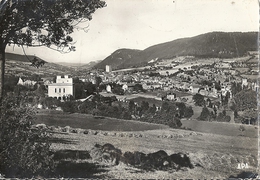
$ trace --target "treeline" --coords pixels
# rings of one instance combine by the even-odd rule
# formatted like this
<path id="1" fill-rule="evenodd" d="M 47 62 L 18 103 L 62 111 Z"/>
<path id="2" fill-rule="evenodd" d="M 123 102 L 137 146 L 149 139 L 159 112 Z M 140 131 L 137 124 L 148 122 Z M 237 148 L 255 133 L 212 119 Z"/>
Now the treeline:
<path id="1" fill-rule="evenodd" d="M 199 117 L 198 116 L 198 120 L 205 121 L 211 121 L 226 122 L 230 122 L 231 118 L 230 116 L 226 114 L 226 110 L 222 110 L 224 111 L 220 112 L 217 114 L 217 111 L 213 111 L 215 112 L 209 110 L 209 108 L 205 107 L 203 107 L 202 111 Z"/>
<path id="2" fill-rule="evenodd" d="M 231 83 L 231 94 L 228 90 L 225 95 L 220 95 L 220 101 L 213 101 L 209 98 L 205 99 L 203 95 L 197 93 L 193 97 L 194 105 L 203 107 L 202 111 L 197 120 L 208 121 L 230 122 L 231 116 L 227 114 L 227 111 L 233 111 L 234 119 L 235 123 L 252 124 L 257 124 L 258 115 L 257 110 L 257 92 L 252 90 L 247 87 L 242 87 L 242 83 Z M 232 98 L 230 97 L 232 92 Z"/>
<path id="3" fill-rule="evenodd" d="M 147 101 L 142 101 L 140 105 L 134 102 L 135 101 L 123 102 L 117 101 L 116 96 L 109 97 L 105 97 L 98 94 L 93 96 L 92 100 L 87 100 L 83 102 L 75 101 L 71 101 L 61 102 L 60 105 L 64 112 L 75 113 L 82 113 L 91 114 L 95 116 L 103 116 L 121 119 L 130 120 L 130 119 L 135 120 L 152 123 L 163 124 L 167 125 L 174 128 L 178 128 L 182 125 L 180 119 L 183 118 L 190 118 L 193 114 L 192 106 L 187 107 L 184 103 L 168 102 L 169 101 L 162 102 L 162 107 L 157 107 L 153 104 L 154 105 L 150 105 Z"/>
<path id="4" fill-rule="evenodd" d="M 78 101 L 71 97 L 69 101 L 62 102 L 56 98 L 50 97 L 45 97 L 45 91 L 44 86 L 39 86 L 34 90 L 29 91 L 22 86 L 16 86 L 16 90 L 12 92 L 13 96 L 22 97 L 21 101 L 27 106 L 34 107 L 38 107 L 46 109 L 55 109 L 59 107 L 65 112 L 72 113 L 82 113 L 91 114 L 95 116 L 108 117 L 129 120 L 135 120 L 152 123 L 163 124 L 167 125 L 171 127 L 176 128 L 181 126 L 180 118 L 190 118 L 193 114 L 193 110 L 191 106 L 186 106 L 186 104 L 182 102 L 178 102 L 162 101 L 162 105 L 160 107 L 156 107 L 155 104 L 150 104 L 146 101 L 142 101 L 142 102 L 138 104 L 133 101 L 125 102 L 118 101 L 115 96 L 105 97 L 99 94 L 92 94 L 89 99 L 84 101 L 85 102 Z"/>
<path id="5" fill-rule="evenodd" d="M 13 92 L 17 90 L 18 89 L 20 89 L 26 91 L 26 90 L 28 91 L 32 91 L 37 89 L 38 85 L 38 83 L 35 83 L 37 84 L 31 86 L 27 86 L 17 85 L 19 78 L 18 76 L 12 75 L 6 75 L 5 78 L 4 87 L 4 91 L 7 92 Z M 33 76 L 27 77 L 20 77 L 23 79 L 29 80 L 33 81 L 38 82 L 42 81 L 41 77 L 39 75 L 35 74 L 31 75 Z"/>

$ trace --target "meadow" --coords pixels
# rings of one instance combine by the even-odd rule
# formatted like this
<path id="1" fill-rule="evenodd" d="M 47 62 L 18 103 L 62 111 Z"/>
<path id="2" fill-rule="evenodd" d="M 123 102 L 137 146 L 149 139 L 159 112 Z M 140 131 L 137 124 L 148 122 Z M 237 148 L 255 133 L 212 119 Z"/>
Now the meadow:
<path id="1" fill-rule="evenodd" d="M 105 117 L 94 116 L 89 114 L 83 114 L 75 113 L 71 114 L 53 110 L 39 110 L 33 123 L 36 124 L 40 124 L 42 123 L 47 125 L 48 126 L 58 126 L 62 127 L 69 126 L 73 128 L 91 129 L 93 130 L 116 131 L 140 131 L 158 129 L 163 129 L 167 127 L 168 126 L 162 125 L 143 122 L 140 122 L 132 120 L 121 120 L 113 118 Z"/>
<path id="2" fill-rule="evenodd" d="M 72 157 L 68 157 L 59 162 L 59 170 L 62 177 L 83 178 L 89 177 L 100 178 L 110 178 L 123 179 L 128 178 L 132 179 L 149 178 L 163 179 L 184 178 L 203 178 L 210 179 L 214 178 L 225 179 L 231 177 L 238 177 L 238 174 L 244 173 L 245 171 L 256 172 L 257 162 L 257 140 L 258 127 L 245 125 L 245 132 L 238 131 L 240 125 L 236 124 L 212 122 L 204 122 L 193 120 L 182 120 L 183 126 L 192 130 L 178 129 L 173 129 L 163 125 L 152 124 L 134 121 L 128 121 L 103 117 L 96 118 L 91 115 L 79 114 L 67 114 L 60 112 L 45 110 L 37 113 L 37 120 L 33 123 L 43 123 L 49 126 L 56 127 L 52 129 L 53 136 L 51 149 L 56 152 L 71 151 L 78 156 Z M 161 170 L 145 171 L 123 163 L 117 165 L 113 165 L 91 159 L 80 159 L 79 154 L 91 152 L 96 144 L 103 144 L 109 143 L 120 149 L 122 153 L 131 152 L 153 153 L 163 149 L 167 154 L 178 153 L 184 153 L 188 155 L 192 164 L 196 165 L 194 169 L 185 168 L 178 171 L 174 170 L 168 171 Z M 248 169 L 238 169 L 238 164 L 242 162 L 249 164 Z M 68 126 L 72 127 L 67 131 L 60 131 L 59 125 L 61 127 Z M 77 132 L 72 130 L 77 128 Z"/>
<path id="3" fill-rule="evenodd" d="M 152 130 L 165 129 L 169 128 L 168 126 L 159 124 L 149 123 L 132 120 L 125 120 L 113 118 L 105 117 L 94 116 L 89 114 L 85 114 L 73 113 L 71 114 L 53 110 L 40 110 L 37 114 L 34 124 L 40 124 L 42 123 L 48 126 L 62 127 L 69 126 L 72 128 L 77 128 L 97 130 L 108 131 L 143 131 Z M 229 123 L 223 122 L 214 122 L 200 121 L 192 119 L 193 120 L 181 120 L 183 129 L 184 127 L 197 132 L 209 133 L 230 136 L 244 136 L 248 137 L 257 138 L 258 133 L 258 127 L 249 125 L 243 125 L 247 131 L 243 132 L 239 131 L 240 124 Z"/>

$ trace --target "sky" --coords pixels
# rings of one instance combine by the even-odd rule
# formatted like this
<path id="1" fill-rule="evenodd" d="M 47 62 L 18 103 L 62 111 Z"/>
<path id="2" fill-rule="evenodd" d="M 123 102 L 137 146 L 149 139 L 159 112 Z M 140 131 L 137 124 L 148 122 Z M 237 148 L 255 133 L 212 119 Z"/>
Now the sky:
<path id="1" fill-rule="evenodd" d="M 241 32 L 258 31 L 259 27 L 259 7 L 258 0 L 106 0 L 107 6 L 96 11 L 93 15 L 93 19 L 81 26 L 88 26 L 88 33 L 81 30 L 74 30 L 72 36 L 75 42 L 76 50 L 77 51 L 63 54 L 45 47 L 37 48 L 25 48 L 26 55 L 35 55 L 49 62 L 65 62 L 80 63 L 84 64 L 93 61 L 104 59 L 118 49 L 124 48 L 137 49 L 143 50 L 153 45 L 166 42 L 185 37 L 191 37 L 209 32 L 215 31 L 232 32 L 237 31 Z M 7 48 L 7 52 L 23 54 L 22 49 L 12 46 Z"/>

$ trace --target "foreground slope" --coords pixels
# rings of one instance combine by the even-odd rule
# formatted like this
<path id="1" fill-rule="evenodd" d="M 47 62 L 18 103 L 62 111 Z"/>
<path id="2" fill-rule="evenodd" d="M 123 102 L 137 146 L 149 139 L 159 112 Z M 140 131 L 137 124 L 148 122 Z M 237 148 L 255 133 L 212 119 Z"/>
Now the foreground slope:
<path id="1" fill-rule="evenodd" d="M 80 114 L 66 114 L 55 112 L 44 111 L 38 113 L 38 117 L 35 123 L 43 123 L 47 125 L 53 134 L 52 145 L 52 150 L 56 152 L 62 152 L 70 150 L 78 155 L 74 158 L 65 157 L 66 168 L 62 163 L 61 171 L 70 170 L 66 177 L 82 178 L 87 177 L 124 179 L 129 178 L 137 179 L 138 178 L 153 178 L 157 179 L 190 178 L 194 179 L 203 178 L 210 179 L 214 178 L 225 179 L 232 176 L 236 177 L 245 171 L 256 172 L 258 147 L 257 143 L 258 139 L 257 137 L 258 127 L 250 125 L 245 125 L 245 132 L 239 131 L 239 124 L 225 123 L 216 123 L 210 124 L 207 122 L 200 122 L 194 121 L 193 126 L 189 126 L 187 120 L 182 121 L 184 126 L 193 128 L 192 130 L 174 129 L 164 126 L 133 121 L 127 121 L 109 118 L 97 119 L 90 115 Z M 78 154 L 82 152 L 86 153 L 91 151 L 96 144 L 103 145 L 109 143 L 120 149 L 124 153 L 128 151 L 131 152 L 153 153 L 162 150 L 168 154 L 179 153 L 184 153 L 188 155 L 194 167 L 193 169 L 185 168 L 177 171 L 173 170 L 168 171 L 155 169 L 154 171 L 146 171 L 120 162 L 118 165 L 105 163 L 101 161 L 93 159 L 80 159 Z M 248 163 L 247 169 L 238 169 L 239 163 Z M 91 172 L 85 169 L 93 166 L 97 164 L 95 171 Z M 76 171 L 75 167 L 79 168 Z"/>

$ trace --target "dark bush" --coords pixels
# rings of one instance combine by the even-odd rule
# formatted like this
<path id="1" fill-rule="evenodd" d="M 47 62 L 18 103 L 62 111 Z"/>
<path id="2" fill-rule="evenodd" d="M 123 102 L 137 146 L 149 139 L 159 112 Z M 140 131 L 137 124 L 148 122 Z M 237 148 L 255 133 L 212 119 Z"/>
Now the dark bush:
<path id="1" fill-rule="evenodd" d="M 46 128 L 32 128 L 32 121 L 35 117 L 35 113 L 32 109 L 26 108 L 26 104 L 21 104 L 21 97 L 13 97 L 7 97 L 3 99 L 0 105 L 0 140 L 0 162 L 1 160 L 0 169 L 0 173 L 5 175 L 5 177 L 15 177 L 19 178 L 39 176 L 47 177 L 51 175 L 54 165 L 49 149 L 50 149 L 50 144 L 48 140 L 49 135 Z"/>
<path id="2" fill-rule="evenodd" d="M 189 157 L 185 154 L 181 153 L 177 153 L 179 154 L 172 154 L 169 159 L 171 163 L 172 162 L 173 162 L 179 166 L 179 168 L 182 167 L 186 167 L 193 168 L 193 166 L 190 161 Z"/>
<path id="3" fill-rule="evenodd" d="M 79 159 L 90 159 L 91 157 L 88 151 L 84 151 L 72 150 L 59 150 L 61 151 L 56 151 L 54 154 L 54 155 L 53 159 L 56 160 L 60 161 L 61 160 L 66 159 L 70 159 L 74 160 Z"/>
<path id="4" fill-rule="evenodd" d="M 207 107 L 203 107 L 202 111 L 198 119 L 199 120 L 205 121 L 209 121 L 211 118 L 211 114 L 208 108 Z"/>
<path id="5" fill-rule="evenodd" d="M 78 103 L 74 101 L 66 101 L 62 103 L 61 102 L 61 107 L 64 112 L 74 113 L 78 111 Z"/>
<path id="6" fill-rule="evenodd" d="M 161 150 L 154 153 L 151 153 L 147 155 L 147 160 L 146 164 L 150 166 L 150 168 L 158 169 L 162 169 L 163 167 L 163 165 L 168 156 L 168 155 L 165 151 Z"/>

